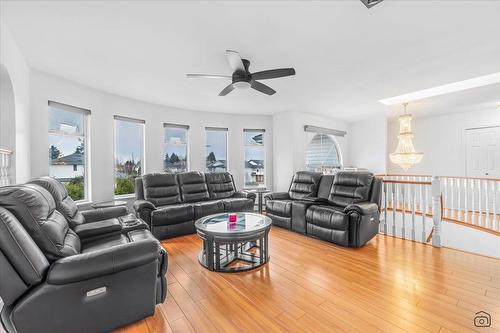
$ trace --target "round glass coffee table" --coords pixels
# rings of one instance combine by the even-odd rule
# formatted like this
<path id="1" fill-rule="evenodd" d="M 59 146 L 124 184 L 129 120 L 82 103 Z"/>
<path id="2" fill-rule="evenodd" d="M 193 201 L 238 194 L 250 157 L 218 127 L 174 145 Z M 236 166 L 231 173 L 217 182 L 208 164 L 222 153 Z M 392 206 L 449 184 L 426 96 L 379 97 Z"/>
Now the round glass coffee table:
<path id="1" fill-rule="evenodd" d="M 268 240 L 268 236 L 271 225 L 271 219 L 261 214 L 242 212 L 237 213 L 229 213 L 215 214 L 198 219 L 195 224 L 198 236 L 203 240 L 203 248 L 200 252 L 198 258 L 200 264 L 211 271 L 226 272 L 237 272 L 244 271 L 256 268 L 266 263 L 269 259 Z M 237 219 L 235 223 L 229 222 L 229 214 L 236 214 Z"/>

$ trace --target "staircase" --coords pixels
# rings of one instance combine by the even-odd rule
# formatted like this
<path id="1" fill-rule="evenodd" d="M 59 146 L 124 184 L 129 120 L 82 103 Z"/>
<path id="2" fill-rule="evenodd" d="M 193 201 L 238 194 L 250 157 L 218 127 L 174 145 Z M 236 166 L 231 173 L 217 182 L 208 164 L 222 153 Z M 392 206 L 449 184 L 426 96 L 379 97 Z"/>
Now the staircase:
<path id="1" fill-rule="evenodd" d="M 378 176 L 383 177 L 380 233 L 385 235 L 397 237 L 424 243 L 430 242 L 435 246 L 448 245 L 452 242 L 452 247 L 469 251 L 475 248 L 483 248 L 479 253 L 494 256 L 500 256 L 500 246 L 497 251 L 492 243 L 492 251 L 486 250 L 483 241 L 499 243 L 500 235 L 500 179 L 444 176 L 416 175 L 383 174 Z M 473 243 L 465 249 L 460 243 L 468 243 Z"/>

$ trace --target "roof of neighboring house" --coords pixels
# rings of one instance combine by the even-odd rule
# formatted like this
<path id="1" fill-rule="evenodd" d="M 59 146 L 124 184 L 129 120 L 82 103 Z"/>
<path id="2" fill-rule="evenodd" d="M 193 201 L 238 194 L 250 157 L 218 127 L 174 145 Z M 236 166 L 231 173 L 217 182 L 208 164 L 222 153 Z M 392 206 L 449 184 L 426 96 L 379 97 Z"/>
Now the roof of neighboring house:
<path id="1" fill-rule="evenodd" d="M 225 168 L 226 166 L 226 161 L 224 160 L 219 160 L 212 162 L 206 166 L 209 168 L 221 168 L 219 167 Z"/>
<path id="2" fill-rule="evenodd" d="M 259 169 L 264 167 L 264 161 L 262 160 L 247 160 L 249 161 L 245 161 L 245 166 L 246 168 Z"/>
<path id="3" fill-rule="evenodd" d="M 52 165 L 84 165 L 84 155 L 79 153 L 73 153 L 73 154 L 57 158 L 58 159 L 53 159 L 51 162 Z"/>

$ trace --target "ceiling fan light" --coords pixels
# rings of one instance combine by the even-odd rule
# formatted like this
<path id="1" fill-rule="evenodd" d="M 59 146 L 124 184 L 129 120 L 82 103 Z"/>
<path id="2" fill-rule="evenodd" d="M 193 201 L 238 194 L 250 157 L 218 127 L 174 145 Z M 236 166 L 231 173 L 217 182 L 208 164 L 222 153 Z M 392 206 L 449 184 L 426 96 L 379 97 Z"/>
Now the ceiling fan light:
<path id="1" fill-rule="evenodd" d="M 244 81 L 240 81 L 238 82 L 234 82 L 233 84 L 236 88 L 241 89 L 249 89 L 251 86 L 249 82 Z"/>

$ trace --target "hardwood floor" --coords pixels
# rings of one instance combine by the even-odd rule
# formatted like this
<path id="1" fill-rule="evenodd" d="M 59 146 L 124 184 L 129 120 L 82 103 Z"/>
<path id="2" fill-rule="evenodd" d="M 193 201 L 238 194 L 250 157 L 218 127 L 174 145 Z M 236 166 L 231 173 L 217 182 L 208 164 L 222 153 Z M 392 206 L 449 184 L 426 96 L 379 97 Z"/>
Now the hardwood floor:
<path id="1" fill-rule="evenodd" d="M 470 254 L 445 248 L 437 249 L 430 246 L 380 235 L 360 249 L 347 249 L 278 228 L 273 226 L 270 237 L 271 262 L 258 270 L 242 273 L 214 273 L 202 268 L 196 258 L 202 242 L 194 234 L 162 242 L 169 254 L 168 279 L 168 294 L 166 302 L 156 307 L 155 315 L 116 331 L 122 333 L 175 332 L 408 332 L 500 332 L 500 260 Z M 474 315 L 481 310 L 491 314 L 491 328 L 474 327 Z"/>

